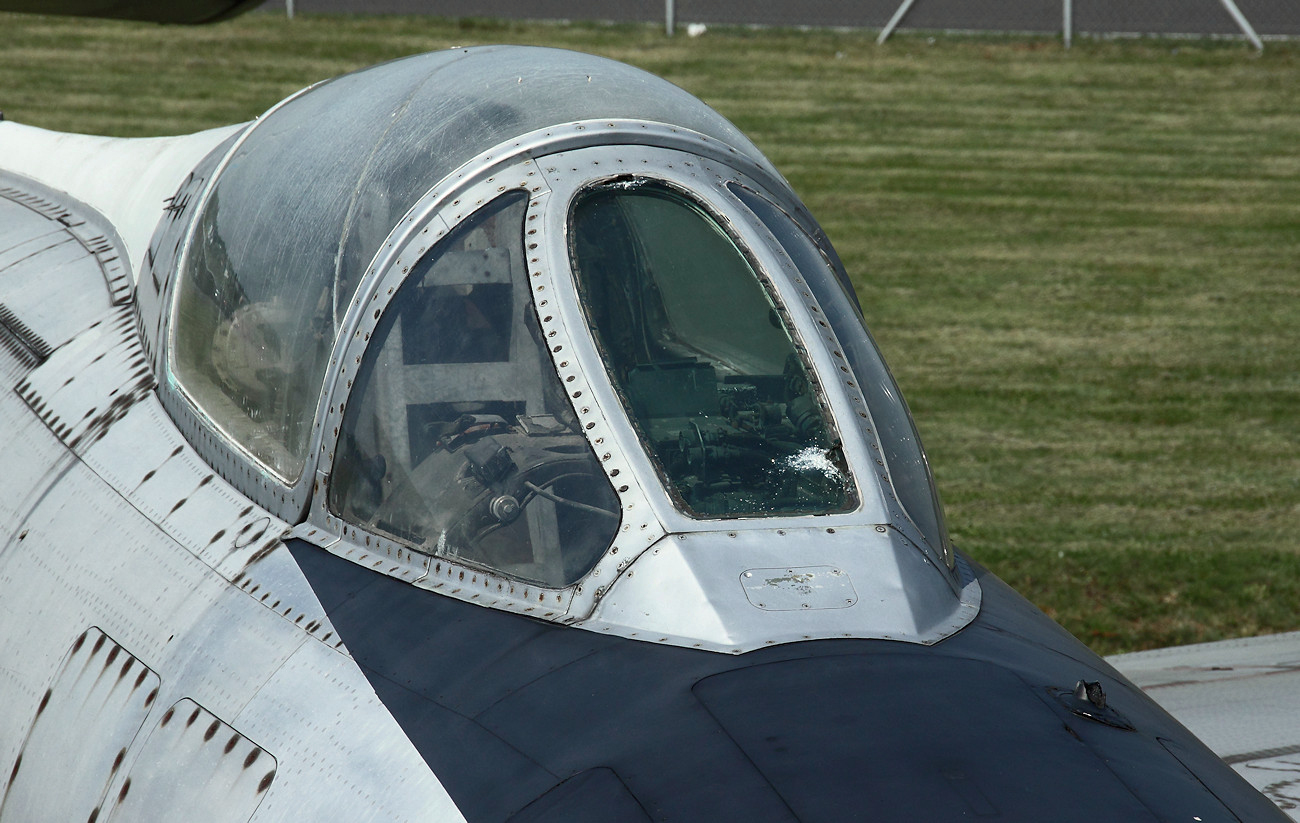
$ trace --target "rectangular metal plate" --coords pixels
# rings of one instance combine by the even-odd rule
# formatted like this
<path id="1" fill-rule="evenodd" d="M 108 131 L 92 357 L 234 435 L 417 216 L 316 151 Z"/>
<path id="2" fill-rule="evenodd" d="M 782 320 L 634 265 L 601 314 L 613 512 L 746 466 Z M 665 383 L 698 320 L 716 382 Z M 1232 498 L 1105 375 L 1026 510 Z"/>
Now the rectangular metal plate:
<path id="1" fill-rule="evenodd" d="M 750 603 L 758 608 L 769 611 L 809 610 L 848 608 L 857 602 L 857 595 L 847 573 L 833 566 L 811 566 L 807 567 L 747 569 L 740 578 Z"/>
<path id="2" fill-rule="evenodd" d="M 159 677 L 97 628 L 91 628 L 76 640 L 55 680 L 40 703 L 26 740 L 13 765 L 0 807 L 0 821 L 60 820 L 77 821 L 93 819 L 107 787 L 140 728 L 159 687 Z"/>
<path id="3" fill-rule="evenodd" d="M 107 805 L 112 806 L 107 822 L 140 820 L 185 821 L 192 823 L 247 823 L 274 780 L 277 764 L 264 750 L 187 697 L 171 707 L 162 717 L 124 781 L 115 785 L 116 791 Z"/>

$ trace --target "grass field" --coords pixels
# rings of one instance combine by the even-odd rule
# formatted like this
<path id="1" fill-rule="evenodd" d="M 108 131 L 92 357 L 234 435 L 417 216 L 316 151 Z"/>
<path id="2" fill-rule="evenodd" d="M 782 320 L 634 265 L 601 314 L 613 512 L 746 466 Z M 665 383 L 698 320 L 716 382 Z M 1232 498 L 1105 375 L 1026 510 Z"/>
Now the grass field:
<path id="1" fill-rule="evenodd" d="M 956 542 L 1103 653 L 1300 627 L 1300 93 L 1300 43 L 1270 43 L 1262 56 L 1237 43 L 1144 40 L 1079 42 L 1068 53 L 1049 40 L 901 36 L 878 48 L 868 34 L 712 30 L 702 38 L 664 38 L 655 28 L 447 22 L 405 18 L 297 18 L 255 15 L 209 28 L 192 29 L 0 16 L 0 107 L 9 119 L 57 129 L 124 135 L 177 133 L 248 119 L 306 83 L 392 57 L 459 44 L 510 42 L 556 45 L 608 55 L 649 69 L 692 91 L 731 118 L 765 150 L 821 219 L 853 274 L 869 322 L 908 397 L 931 455 Z"/>

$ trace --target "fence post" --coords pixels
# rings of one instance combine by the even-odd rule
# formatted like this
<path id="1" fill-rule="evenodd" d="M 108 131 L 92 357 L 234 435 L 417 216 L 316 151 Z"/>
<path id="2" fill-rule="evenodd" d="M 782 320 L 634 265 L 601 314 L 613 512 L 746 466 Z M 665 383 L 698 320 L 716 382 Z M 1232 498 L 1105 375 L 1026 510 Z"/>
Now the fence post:
<path id="1" fill-rule="evenodd" d="M 1220 0 L 1223 6 L 1233 18 L 1235 22 L 1255 48 L 1261 52 L 1264 45 L 1248 20 L 1241 12 L 1233 0 Z"/>
<path id="2" fill-rule="evenodd" d="M 295 8 L 294 0 L 285 0 L 286 15 L 287 19 L 291 20 L 294 18 Z"/>
<path id="3" fill-rule="evenodd" d="M 881 32 L 876 42 L 879 45 L 885 42 L 916 0 L 904 0 Z"/>
<path id="4" fill-rule="evenodd" d="M 1070 49 L 1072 42 L 1072 0 L 1062 0 L 1063 4 L 1063 40 L 1065 49 Z"/>
<path id="5" fill-rule="evenodd" d="M 666 35 L 670 37 L 673 36 L 675 28 L 675 0 L 665 0 L 665 27 Z"/>

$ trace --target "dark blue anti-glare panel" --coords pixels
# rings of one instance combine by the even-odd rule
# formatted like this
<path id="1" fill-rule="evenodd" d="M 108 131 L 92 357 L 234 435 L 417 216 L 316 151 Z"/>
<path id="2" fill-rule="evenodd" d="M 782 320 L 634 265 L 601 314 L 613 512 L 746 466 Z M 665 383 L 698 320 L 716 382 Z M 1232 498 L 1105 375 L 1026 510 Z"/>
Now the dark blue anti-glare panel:
<path id="1" fill-rule="evenodd" d="M 887 655 L 818 657 L 784 661 L 715 675 L 695 685 L 696 695 L 804 823 L 841 823 L 847 809 L 871 810 L 871 820 L 958 820 L 976 818 L 1092 823 L 1103 820 L 1133 823 L 1156 820 L 1089 748 L 1069 734 L 1055 715 L 1020 679 L 1003 668 L 979 661 Z M 1071 803 L 1062 803 L 1062 779 L 1069 779 Z"/>

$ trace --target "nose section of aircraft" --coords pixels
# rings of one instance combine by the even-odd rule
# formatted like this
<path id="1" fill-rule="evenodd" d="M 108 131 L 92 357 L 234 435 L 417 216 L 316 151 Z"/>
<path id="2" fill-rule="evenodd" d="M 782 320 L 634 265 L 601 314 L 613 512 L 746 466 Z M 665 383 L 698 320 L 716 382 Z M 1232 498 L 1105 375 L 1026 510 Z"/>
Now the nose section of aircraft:
<path id="1" fill-rule="evenodd" d="M 844 821 L 846 811 L 855 809 L 881 820 L 954 820 L 974 818 L 1025 820 L 1152 820 L 1150 813 L 1087 746 L 1071 735 L 1052 708 L 1012 672 L 984 661 L 887 653 L 808 657 L 765 664 L 713 675 L 695 684 L 693 693 L 802 822 Z"/>
<path id="2" fill-rule="evenodd" d="M 618 738 L 610 737 L 607 755 L 616 768 L 589 769 L 560 784 L 509 821 L 513 823 L 556 823 L 563 821 L 716 820 L 719 810 L 731 820 L 835 823 L 855 819 L 886 820 L 1153 821 L 1158 819 L 1085 743 L 1070 734 L 1054 709 L 1013 673 L 989 663 L 883 652 L 855 653 L 850 643 L 845 654 L 818 655 L 745 666 L 705 676 L 688 688 L 703 713 L 679 712 L 654 722 L 651 714 L 639 715 L 646 726 L 621 740 L 630 749 L 647 746 L 640 754 L 615 753 Z M 698 778 L 677 784 L 661 779 L 669 772 Z M 709 744 L 673 747 L 673 735 L 681 742 L 693 737 Z M 1222 808 L 1211 797 L 1199 810 Z"/>
<path id="3" fill-rule="evenodd" d="M 783 644 L 735 657 L 571 629 L 438 596 L 292 540 L 293 552 L 359 667 L 470 822 L 555 823 L 731 820 L 816 823 L 857 819 L 1066 821 L 1237 820 L 1185 764 L 1192 740 L 1139 696 L 1107 686 L 1134 731 L 1074 713 L 1070 701 L 1073 674 L 1106 676 L 1051 652 L 1013 668 L 990 661 L 1008 654 L 1008 633 L 976 624 L 937 646 L 846 639 Z"/>

